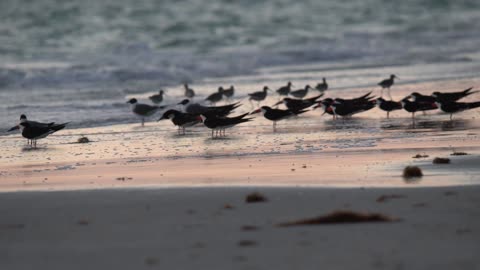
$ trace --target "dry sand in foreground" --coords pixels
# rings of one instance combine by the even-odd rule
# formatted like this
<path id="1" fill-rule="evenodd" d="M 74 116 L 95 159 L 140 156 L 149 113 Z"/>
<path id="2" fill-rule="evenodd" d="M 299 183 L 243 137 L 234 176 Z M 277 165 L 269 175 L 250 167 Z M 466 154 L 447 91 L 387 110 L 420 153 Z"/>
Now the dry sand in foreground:
<path id="1" fill-rule="evenodd" d="M 257 269 L 480 269 L 479 251 L 480 247 L 480 186 L 462 187 L 384 189 L 272 188 L 182 188 L 46 192 L 21 192 L 1 194 L 0 253 L 0 269 Z M 386 223 L 378 223 L 280 227 L 275 224 L 326 214 L 341 209 L 383 214 L 401 221 Z M 245 195 L 257 190 L 269 200 L 259 203 L 245 203 Z"/>

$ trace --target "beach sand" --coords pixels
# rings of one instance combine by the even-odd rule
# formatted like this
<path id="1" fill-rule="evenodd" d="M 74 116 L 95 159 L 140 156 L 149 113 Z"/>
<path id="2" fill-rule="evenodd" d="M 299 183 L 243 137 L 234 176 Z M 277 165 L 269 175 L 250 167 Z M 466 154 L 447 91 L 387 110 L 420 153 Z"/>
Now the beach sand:
<path id="1" fill-rule="evenodd" d="M 450 122 L 448 115 L 430 112 L 426 115 L 419 114 L 415 123 L 406 112 L 395 112 L 386 120 L 384 112 L 374 109 L 351 119 L 335 121 L 315 110 L 301 117 L 278 123 L 278 132 L 273 133 L 271 123 L 261 118 L 228 131 L 226 138 L 210 139 L 210 131 L 201 126 L 189 129 L 186 136 L 178 136 L 171 122 L 149 122 L 143 128 L 136 124 L 63 130 L 39 142 L 39 149 L 30 150 L 18 133 L 2 137 L 0 159 L 0 269 L 267 269 L 480 269 L 480 261 L 476 256 L 479 249 L 480 122 L 478 109 L 458 114 Z M 383 214 L 401 220 L 389 223 L 307 226 L 282 228 L 276 224 L 327 214 L 342 209 Z M 479 82 L 475 79 L 404 84 L 392 92 L 396 100 L 414 91 L 423 92 L 461 90 Z M 425 175 L 421 178 L 405 180 L 401 171 L 408 165 L 419 165 Z M 257 190 L 269 198 L 266 203 L 245 204 L 245 195 Z M 342 97 L 353 97 L 369 92 L 361 87 L 344 90 Z M 450 164 L 431 164 L 435 157 L 451 158 Z M 93 142 L 84 144 L 75 143 L 83 135 Z M 247 112 L 251 109 L 247 103 L 235 113 Z M 376 200 L 383 195 L 396 195 L 382 202 Z M 466 152 L 467 155 L 451 156 L 455 152 Z M 277 97 L 272 97 L 265 104 L 273 104 Z M 427 155 L 422 158 L 413 158 L 416 154 Z M 248 89 L 249 85 L 239 83 L 240 87 Z"/>
<path id="2" fill-rule="evenodd" d="M 3 269 L 244 269 L 479 269 L 478 251 L 480 247 L 479 217 L 480 190 L 478 186 L 465 187 L 419 188 L 336 188 L 226 187 L 95 190 L 52 192 L 21 192 L 1 194 L 0 261 Z M 400 220 L 386 223 L 341 224 L 285 227 L 277 227 L 279 223 L 328 214 L 336 210 L 347 210 L 383 214 Z M 245 203 L 245 196 L 253 191 L 262 193 L 269 201 L 256 203 Z"/>

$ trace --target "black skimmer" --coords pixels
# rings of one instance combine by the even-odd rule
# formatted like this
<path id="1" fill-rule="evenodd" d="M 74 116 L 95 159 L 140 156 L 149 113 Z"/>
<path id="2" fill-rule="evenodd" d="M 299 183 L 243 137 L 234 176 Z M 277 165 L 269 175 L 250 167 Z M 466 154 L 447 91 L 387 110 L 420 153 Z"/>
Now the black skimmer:
<path id="1" fill-rule="evenodd" d="M 55 122 L 45 123 L 43 123 L 35 121 L 28 120 L 25 114 L 22 114 L 20 117 L 20 121 L 18 125 L 16 125 L 8 130 L 8 132 L 15 130 L 20 129 L 20 123 L 28 122 L 31 126 L 46 128 L 47 127 L 51 127 L 55 125 Z M 30 146 L 33 141 L 32 142 L 29 138 L 28 141 L 28 143 Z"/>
<path id="2" fill-rule="evenodd" d="M 389 118 L 389 114 L 391 111 L 398 110 L 402 109 L 402 104 L 401 102 L 389 101 L 386 100 L 380 97 L 381 98 L 377 98 L 376 103 L 380 109 L 387 112 L 387 119 Z"/>
<path id="3" fill-rule="evenodd" d="M 201 114 L 212 114 L 218 117 L 224 117 L 231 113 L 232 111 L 242 105 L 238 103 L 239 102 L 221 106 L 204 106 L 200 104 L 196 103 L 191 103 L 189 99 L 184 99 L 184 100 L 177 104 L 184 106 L 184 111 L 187 113 L 200 115 Z"/>
<path id="4" fill-rule="evenodd" d="M 223 95 L 228 99 L 232 98 L 234 96 L 235 90 L 233 85 L 230 86 L 230 87 L 223 90 Z"/>
<path id="5" fill-rule="evenodd" d="M 450 114 L 450 120 L 452 120 L 453 114 L 467 110 L 476 108 L 480 107 L 480 102 L 456 102 L 452 101 L 452 102 L 437 101 L 435 104 L 440 108 L 440 110 L 446 113 Z"/>
<path id="6" fill-rule="evenodd" d="M 159 93 L 151 96 L 149 98 L 153 103 L 158 104 L 162 102 L 163 100 L 164 90 L 159 90 Z"/>
<path id="7" fill-rule="evenodd" d="M 437 101 L 444 102 L 453 102 L 457 101 L 462 98 L 466 97 L 474 93 L 480 92 L 478 91 L 470 91 L 474 88 L 472 87 L 462 91 L 456 92 L 448 92 L 444 93 L 438 92 L 434 92 L 433 91 L 432 96 L 436 98 Z"/>
<path id="8" fill-rule="evenodd" d="M 23 137 L 31 141 L 31 146 L 35 148 L 37 144 L 37 140 L 40 139 L 44 138 L 51 134 L 64 128 L 69 123 L 65 123 L 56 125 L 55 124 L 50 126 L 36 125 L 28 121 L 26 121 L 19 124 L 22 134 Z"/>
<path id="9" fill-rule="evenodd" d="M 436 102 L 436 98 L 433 96 L 423 95 L 417 92 L 414 92 L 410 94 L 410 96 L 414 102 L 425 103 L 431 103 L 429 104 Z"/>
<path id="10" fill-rule="evenodd" d="M 328 88 L 328 83 L 326 82 L 326 78 L 322 78 L 322 83 L 318 83 L 315 88 L 317 90 L 321 92 L 323 92 L 327 90 Z"/>
<path id="11" fill-rule="evenodd" d="M 209 95 L 205 100 L 211 102 L 209 103 L 214 104 L 222 100 L 223 96 L 223 91 L 224 91 L 223 87 L 219 87 L 217 91 L 217 92 L 214 93 Z"/>
<path id="12" fill-rule="evenodd" d="M 415 117 L 415 113 L 418 111 L 424 111 L 437 109 L 439 107 L 434 103 L 422 103 L 408 100 L 408 97 L 401 100 L 402 107 L 408 112 L 412 113 L 412 119 L 413 121 Z"/>
<path id="13" fill-rule="evenodd" d="M 363 102 L 343 102 L 336 100 L 334 100 L 334 101 L 330 106 L 335 116 L 348 117 L 352 116 L 355 114 L 362 112 L 367 111 L 375 107 L 376 102 L 371 100 L 370 100 Z"/>
<path id="14" fill-rule="evenodd" d="M 276 130 L 276 122 L 285 119 L 289 118 L 308 111 L 309 110 L 302 110 L 294 112 L 288 109 L 286 110 L 277 109 L 271 108 L 267 106 L 262 106 L 261 108 L 254 111 L 251 114 L 259 113 L 262 112 L 264 117 L 269 120 L 273 121 L 273 132 L 277 131 Z"/>
<path id="15" fill-rule="evenodd" d="M 319 95 L 311 98 L 305 99 L 295 99 L 289 98 L 287 97 L 273 105 L 274 106 L 278 105 L 282 103 L 291 111 L 295 113 L 296 112 L 303 110 L 314 105 L 318 103 L 318 99 L 322 97 L 324 95 L 323 93 Z"/>
<path id="16" fill-rule="evenodd" d="M 257 101 L 258 104 L 265 99 L 267 95 L 267 91 L 270 90 L 267 86 L 264 86 L 262 91 L 252 92 L 254 93 L 248 93 L 250 103 L 252 100 Z"/>
<path id="17" fill-rule="evenodd" d="M 189 88 L 188 84 L 184 84 L 185 92 L 184 91 L 184 96 L 188 98 L 193 98 L 195 95 L 195 93 L 193 89 Z"/>
<path id="18" fill-rule="evenodd" d="M 276 93 L 281 96 L 287 96 L 290 92 L 291 91 L 292 83 L 289 81 L 286 86 L 283 86 L 276 90 Z"/>
<path id="19" fill-rule="evenodd" d="M 203 123 L 208 128 L 212 129 L 212 138 L 214 138 L 214 133 L 222 135 L 222 130 L 223 132 L 223 136 L 225 136 L 225 129 L 230 128 L 241 123 L 247 122 L 251 120 L 251 118 L 243 118 L 249 114 L 250 113 L 246 113 L 235 117 L 228 118 L 226 117 L 219 118 L 221 117 L 214 116 L 210 114 L 201 114 L 199 118 Z"/>
<path id="20" fill-rule="evenodd" d="M 383 89 L 386 88 L 388 88 L 387 89 L 390 99 L 392 99 L 390 92 L 390 88 L 394 83 L 394 79 L 396 78 L 398 79 L 397 75 L 391 74 L 389 79 L 382 80 L 378 85 L 382 87 L 381 96 L 382 98 L 383 96 Z"/>
<path id="21" fill-rule="evenodd" d="M 330 107 L 332 103 L 333 105 L 334 100 L 331 98 L 327 98 L 323 100 L 317 102 L 317 105 L 313 107 L 313 109 L 322 108 L 323 110 L 323 114 L 321 115 L 328 113 L 326 114 L 332 115 L 335 120 L 336 117 L 331 107 Z"/>
<path id="22" fill-rule="evenodd" d="M 180 135 L 180 129 L 182 132 L 182 134 L 185 134 L 185 128 L 193 126 L 201 122 L 196 114 L 185 113 L 172 109 L 169 110 L 163 113 L 163 115 L 158 121 L 166 119 L 170 119 L 175 126 L 178 126 L 178 132 Z"/>
<path id="23" fill-rule="evenodd" d="M 342 103 L 357 104 L 361 104 L 372 101 L 373 98 L 375 98 L 374 96 L 370 96 L 372 92 L 368 92 L 368 93 L 356 98 L 349 99 L 335 98 L 334 102 L 335 101 Z"/>
<path id="24" fill-rule="evenodd" d="M 321 107 L 324 111 L 322 115 L 326 113 L 332 115 L 334 119 L 336 119 L 336 115 L 333 110 L 334 109 L 330 106 L 335 102 L 337 102 L 337 104 L 343 104 L 342 107 L 344 107 L 347 105 L 352 106 L 359 107 L 363 106 L 368 103 L 368 104 L 373 103 L 372 98 L 373 100 L 374 96 L 370 96 L 372 92 L 368 92 L 368 93 L 356 98 L 349 99 L 345 99 L 337 98 L 335 100 L 331 98 L 327 98 L 319 102 L 316 102 L 319 104 L 314 107 L 314 109 Z M 366 105 L 367 108 L 371 105 Z M 340 109 L 339 112 L 344 110 Z M 341 106 L 336 106 L 339 107 Z"/>
<path id="25" fill-rule="evenodd" d="M 159 110 L 165 108 L 165 106 L 153 106 L 151 105 L 138 103 L 137 99 L 133 98 L 128 101 L 125 103 L 129 103 L 134 114 L 141 118 L 142 127 L 143 125 L 144 127 L 145 118 L 151 116 L 157 112 Z"/>
<path id="26" fill-rule="evenodd" d="M 294 90 L 296 91 L 290 91 L 289 95 L 290 95 L 297 98 L 303 98 L 308 94 L 308 90 L 312 89 L 310 85 L 307 85 L 303 88 L 305 89 Z"/>

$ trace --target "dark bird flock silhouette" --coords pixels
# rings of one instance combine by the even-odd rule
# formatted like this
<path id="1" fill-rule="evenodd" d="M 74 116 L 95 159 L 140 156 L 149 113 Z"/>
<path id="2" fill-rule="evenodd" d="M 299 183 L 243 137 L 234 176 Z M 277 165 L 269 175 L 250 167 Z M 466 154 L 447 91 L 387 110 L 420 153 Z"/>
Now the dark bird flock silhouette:
<path id="1" fill-rule="evenodd" d="M 333 115 L 333 119 L 351 117 L 356 114 L 370 110 L 377 107 L 387 113 L 386 117 L 390 118 L 390 112 L 403 109 L 412 114 L 412 120 L 415 121 L 415 113 L 439 109 L 443 112 L 449 114 L 451 120 L 454 114 L 463 111 L 480 107 L 480 102 L 458 102 L 459 100 L 477 92 L 470 88 L 456 92 L 434 92 L 430 95 L 424 95 L 414 92 L 399 101 L 392 101 L 390 90 L 394 84 L 394 79 L 399 79 L 395 74 L 377 84 L 381 87 L 381 96 L 377 98 L 370 92 L 358 97 L 349 99 L 337 98 L 329 98 L 321 99 L 329 88 L 326 78 L 322 78 L 322 82 L 317 84 L 314 88 L 309 85 L 297 90 L 292 90 L 293 86 L 291 81 L 273 92 L 267 85 L 260 91 L 249 93 L 247 97 L 253 110 L 249 113 L 245 113 L 237 116 L 229 116 L 235 109 L 241 106 L 241 101 L 221 106 L 214 106 L 222 100 L 230 101 L 235 96 L 235 89 L 233 85 L 228 88 L 219 87 L 216 92 L 209 95 L 204 99 L 203 103 L 209 103 L 209 106 L 191 102 L 195 97 L 195 92 L 188 84 L 184 84 L 184 96 L 187 98 L 176 104 L 179 108 L 174 109 L 167 105 L 159 106 L 164 100 L 165 91 L 161 90 L 156 94 L 148 97 L 155 105 L 139 103 L 135 97 L 126 102 L 131 106 L 132 112 L 141 119 L 141 126 L 145 124 L 145 119 L 162 110 L 167 109 L 157 121 L 170 119 L 174 125 L 178 127 L 178 134 L 186 134 L 186 128 L 202 123 L 206 127 L 210 129 L 212 138 L 226 135 L 225 130 L 242 123 L 252 121 L 255 115 L 261 113 L 263 117 L 273 122 L 273 132 L 276 132 L 276 123 L 287 118 L 296 117 L 311 110 L 320 109 L 325 114 Z M 67 123 L 59 124 L 53 123 L 43 123 L 27 120 L 26 116 L 22 113 L 19 123 L 7 131 L 20 129 L 23 137 L 27 139 L 30 146 L 36 148 L 37 140 L 45 137 L 66 127 Z M 260 107 L 260 103 L 266 99 L 269 91 L 283 98 L 270 107 L 265 105 Z M 383 99 L 383 89 L 387 89 L 390 100 Z M 310 91 L 315 91 L 319 94 L 309 98 L 305 98 Z M 285 109 L 276 108 L 281 104 L 285 105 Z M 257 103 L 255 108 L 252 101 Z"/>

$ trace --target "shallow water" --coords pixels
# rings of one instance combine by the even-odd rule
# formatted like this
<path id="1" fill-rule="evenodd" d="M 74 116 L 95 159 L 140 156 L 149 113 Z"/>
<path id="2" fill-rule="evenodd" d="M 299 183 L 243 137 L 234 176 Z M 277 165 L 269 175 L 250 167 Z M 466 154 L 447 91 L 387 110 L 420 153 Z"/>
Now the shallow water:
<path id="1" fill-rule="evenodd" d="M 480 72 L 479 63 L 480 31 L 474 22 L 480 19 L 480 4 L 476 1 L 396 1 L 371 0 L 358 2 L 320 1 L 311 0 L 293 3 L 289 1 L 231 1 L 223 0 L 207 1 L 137 1 L 125 0 L 81 1 L 66 3 L 50 0 L 33 1 L 1 1 L 0 6 L 0 118 L 0 131 L 9 128 L 22 113 L 42 121 L 71 121 L 71 128 L 100 126 L 136 122 L 123 102 L 130 96 L 146 98 L 161 87 L 168 88 L 169 102 L 174 103 L 181 98 L 183 82 L 191 82 L 201 99 L 221 85 L 236 84 L 240 97 L 267 84 L 273 88 L 292 80 L 298 88 L 307 83 L 316 83 L 324 76 L 328 78 L 333 89 L 342 90 L 359 87 L 373 90 L 377 82 L 392 73 L 399 75 L 402 83 L 408 83 L 477 77 Z"/>

